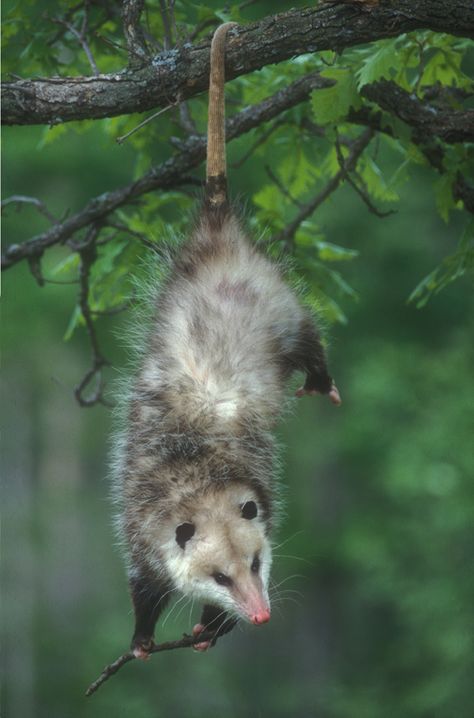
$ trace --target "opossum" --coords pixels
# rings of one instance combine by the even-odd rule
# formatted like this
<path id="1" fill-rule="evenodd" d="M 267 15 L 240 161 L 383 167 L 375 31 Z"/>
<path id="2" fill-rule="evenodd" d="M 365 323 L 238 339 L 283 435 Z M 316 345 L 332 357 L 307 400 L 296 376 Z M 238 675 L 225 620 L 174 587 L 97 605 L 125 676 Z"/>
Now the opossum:
<path id="1" fill-rule="evenodd" d="M 272 556 L 270 536 L 275 514 L 275 450 L 272 429 L 282 409 L 286 379 L 297 369 L 306 374 L 304 385 L 296 394 L 327 393 L 335 404 L 340 402 L 339 392 L 329 374 L 319 332 L 292 290 L 282 280 L 279 269 L 252 245 L 230 204 L 227 193 L 224 110 L 224 50 L 227 31 L 234 23 L 226 23 L 217 29 L 212 40 L 208 124 L 207 171 L 205 194 L 196 227 L 174 261 L 171 274 L 159 293 L 149 338 L 129 398 L 126 429 L 117 452 L 117 482 L 120 506 L 119 527 L 129 557 L 129 583 L 136 621 L 131 647 L 137 657 L 146 658 L 153 645 L 155 624 L 174 590 L 205 603 L 201 618 L 193 630 L 196 636 L 206 628 L 214 630 L 216 637 L 230 631 L 239 617 L 259 626 L 271 619 L 268 586 Z M 206 649 L 210 643 L 202 642 L 197 648 Z"/>

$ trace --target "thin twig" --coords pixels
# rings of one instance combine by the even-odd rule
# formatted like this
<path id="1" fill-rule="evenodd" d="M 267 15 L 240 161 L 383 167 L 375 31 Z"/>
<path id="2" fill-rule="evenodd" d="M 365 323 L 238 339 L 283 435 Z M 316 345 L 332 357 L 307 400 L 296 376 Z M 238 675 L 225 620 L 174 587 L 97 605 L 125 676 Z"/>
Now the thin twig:
<path id="1" fill-rule="evenodd" d="M 78 31 L 71 23 L 66 20 L 59 18 L 51 18 L 52 22 L 63 26 L 77 39 L 79 43 L 82 47 L 85 53 L 90 65 L 94 75 L 98 76 L 100 73 L 94 58 L 86 40 L 83 34 Z M 86 24 L 83 24 L 83 31 L 86 27 Z"/>
<path id="2" fill-rule="evenodd" d="M 204 20 L 197 24 L 192 32 L 188 35 L 187 41 L 191 43 L 199 36 L 199 34 L 209 27 L 216 27 L 220 21 L 216 18 L 212 17 Z"/>
<path id="3" fill-rule="evenodd" d="M 280 118 L 264 131 L 256 141 L 244 154 L 240 159 L 235 162 L 231 164 L 232 169 L 237 169 L 241 167 L 250 156 L 254 153 L 257 148 L 266 142 L 266 141 L 274 131 L 284 124 L 284 120 Z"/>
<path id="4" fill-rule="evenodd" d="M 166 107 L 161 109 L 150 116 L 140 123 L 135 127 L 131 130 L 125 134 L 116 138 L 117 143 L 121 144 L 132 135 L 136 132 L 142 128 L 147 124 L 169 110 L 173 107 L 176 107 L 177 103 L 176 102 L 171 104 Z"/>
<path id="5" fill-rule="evenodd" d="M 164 49 L 167 50 L 171 49 L 173 46 L 173 41 L 171 25 L 169 14 L 168 15 L 169 9 L 166 0 L 159 0 L 160 8 L 160 13 L 162 18 L 164 33 Z"/>
<path id="6" fill-rule="evenodd" d="M 269 165 L 265 165 L 264 168 L 267 174 L 271 180 L 277 187 L 284 196 L 292 203 L 296 206 L 301 209 L 303 207 L 303 203 L 297 199 L 293 197 L 289 191 L 274 172 Z"/>
<path id="7" fill-rule="evenodd" d="M 35 206 L 41 214 L 43 214 L 48 220 L 54 224 L 58 221 L 47 208 L 43 202 L 37 198 L 29 196 L 21 195 L 13 195 L 3 200 L 0 204 L 1 209 L 12 203 L 17 203 L 18 205 L 25 204 L 31 204 Z"/>
<path id="8" fill-rule="evenodd" d="M 84 3 L 83 0 L 80 2 L 73 6 L 68 9 L 65 13 L 63 19 L 68 20 L 73 17 L 76 12 L 83 7 Z M 65 34 L 59 30 L 49 41 L 48 39 L 47 46 L 52 46 Z M 50 19 L 46 12 L 44 18 Z"/>
<path id="9" fill-rule="evenodd" d="M 129 53 L 127 52 L 133 53 L 133 51 L 129 50 L 119 43 L 112 40 L 104 35 L 101 35 L 97 30 L 94 34 L 97 39 L 112 47 L 119 50 L 124 53 Z M 138 54 L 137 57 L 141 57 Z"/>
<path id="10" fill-rule="evenodd" d="M 215 638 L 215 632 L 208 631 L 200 633 L 198 636 L 190 636 L 185 634 L 182 639 L 162 643 L 154 645 L 149 653 L 155 653 L 178 649 L 191 647 L 198 643 L 210 641 L 212 643 Z M 84 695 L 89 696 L 96 692 L 98 688 L 127 663 L 136 659 L 132 651 L 125 653 L 112 663 L 106 666 L 98 678 L 92 682 L 86 691 Z"/>
<path id="11" fill-rule="evenodd" d="M 161 254 L 159 247 L 155 243 L 151 241 L 142 233 L 132 230 L 125 225 L 119 223 L 113 222 L 108 222 L 107 227 L 115 228 L 118 232 L 122 232 L 133 238 L 138 240 L 145 246 L 152 251 L 157 254 Z"/>
<path id="12" fill-rule="evenodd" d="M 144 6 L 144 0 L 124 0 L 122 8 L 123 28 L 125 38 L 129 54 L 129 62 L 131 67 L 139 64 L 143 64 L 148 58 L 148 50 L 142 27 L 141 28 L 140 19 Z"/>
<path id="13" fill-rule="evenodd" d="M 75 396 L 81 407 L 91 407 L 98 403 L 109 405 L 103 395 L 104 385 L 102 370 L 108 363 L 101 353 L 89 303 L 89 281 L 91 268 L 96 259 L 97 252 L 96 243 L 101 228 L 96 224 L 92 224 L 83 243 L 71 246 L 79 253 L 80 261 L 79 281 L 80 285 L 78 301 L 86 327 L 92 351 L 92 365 L 81 381 L 74 389 Z M 89 396 L 85 397 L 84 393 L 94 379 L 97 383 L 95 389 Z"/>
<path id="14" fill-rule="evenodd" d="M 181 126 L 188 135 L 197 135 L 198 133 L 196 125 L 191 113 L 187 102 L 184 101 L 179 104 L 179 117 Z"/>
<path id="15" fill-rule="evenodd" d="M 91 315 L 96 316 L 113 316 L 121 313 L 125 311 L 130 308 L 132 302 L 125 302 L 125 303 L 113 308 L 106 310 L 90 310 Z"/>
<path id="16" fill-rule="evenodd" d="M 345 169 L 345 161 L 342 152 L 339 138 L 336 132 L 336 153 L 340 168 L 345 171 L 344 179 L 354 190 L 361 198 L 368 208 L 371 213 L 380 218 L 384 218 L 395 213 L 395 210 L 381 211 L 372 203 L 367 189 L 364 185 L 363 181 L 359 174 L 353 169 L 355 175 L 359 181 L 361 187 L 352 179 L 350 171 Z"/>
<path id="17" fill-rule="evenodd" d="M 347 172 L 355 166 L 360 156 L 370 142 L 374 134 L 372 129 L 366 129 L 353 143 L 349 156 L 344 162 L 344 168 L 338 171 L 318 194 L 306 204 L 304 204 L 297 216 L 282 230 L 278 234 L 272 238 L 272 241 L 279 242 L 283 242 L 286 249 L 288 250 L 292 247 L 294 236 L 302 222 L 310 216 L 338 187 L 343 180 Z"/>

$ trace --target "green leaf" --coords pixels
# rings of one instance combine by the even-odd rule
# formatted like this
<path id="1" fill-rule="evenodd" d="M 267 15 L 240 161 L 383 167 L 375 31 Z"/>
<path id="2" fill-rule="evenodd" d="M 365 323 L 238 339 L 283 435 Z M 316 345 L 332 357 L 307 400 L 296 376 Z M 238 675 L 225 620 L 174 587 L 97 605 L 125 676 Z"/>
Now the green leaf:
<path id="1" fill-rule="evenodd" d="M 275 212 L 277 211 L 278 201 L 278 193 L 277 188 L 273 185 L 268 184 L 263 186 L 261 190 L 254 194 L 253 201 L 256 206 L 268 211 Z"/>
<path id="2" fill-rule="evenodd" d="M 284 160 L 279 167 L 278 173 L 281 179 L 282 183 L 288 190 L 291 196 L 297 197 L 304 193 L 309 187 L 313 185 L 317 169 L 314 164 L 306 155 L 300 142 L 293 149 L 293 151 L 287 153 Z M 281 192 L 278 192 L 277 198 L 280 203 L 282 198 Z"/>
<path id="3" fill-rule="evenodd" d="M 129 281 L 140 250 L 138 244 L 124 240 L 119 240 L 107 244 L 101 248 L 100 255 L 92 267 L 90 277 L 90 303 L 92 309 L 102 311 L 113 308 L 123 303 L 129 292 Z"/>
<path id="4" fill-rule="evenodd" d="M 351 69 L 337 69 L 324 70 L 321 76 L 337 81 L 334 86 L 320 90 L 313 91 L 311 95 L 311 102 L 314 118 L 317 123 L 322 125 L 330 123 L 336 123 L 346 117 L 350 107 L 358 108 L 361 103 L 357 90 L 355 79 Z"/>
<path id="5" fill-rule="evenodd" d="M 359 251 L 341 247 L 341 246 L 323 241 L 318 241 L 317 243 L 319 255 L 319 258 L 324 261 L 347 261 L 353 259 L 359 255 Z"/>
<path id="6" fill-rule="evenodd" d="M 76 328 L 81 325 L 84 327 L 85 323 L 80 307 L 76 305 L 73 311 L 64 336 L 64 340 L 67 341 L 71 338 Z"/>
<path id="7" fill-rule="evenodd" d="M 79 259 L 79 254 L 75 253 L 72 253 L 63 260 L 56 265 L 52 270 L 53 276 L 68 274 L 77 270 L 78 270 L 80 262 Z"/>
<path id="8" fill-rule="evenodd" d="M 445 85 L 453 85 L 458 86 L 463 85 L 466 78 L 461 71 L 461 55 L 448 49 L 436 52 L 426 64 L 422 73 L 420 81 L 420 85 L 433 85 L 439 83 Z"/>
<path id="9" fill-rule="evenodd" d="M 325 266 L 324 268 L 328 276 L 332 281 L 343 296 L 346 296 L 356 301 L 358 300 L 358 295 L 356 291 L 350 286 L 340 273 L 330 268 Z"/>
<path id="10" fill-rule="evenodd" d="M 321 313 L 326 321 L 330 323 L 338 323 L 344 325 L 348 323 L 347 317 L 338 303 L 322 291 L 320 291 L 318 304 L 320 313 Z"/>
<path id="11" fill-rule="evenodd" d="M 390 79 L 392 75 L 391 70 L 399 65 L 399 59 L 397 55 L 397 39 L 385 41 L 374 53 L 373 51 L 368 55 L 361 68 L 356 72 L 357 82 L 357 90 L 365 85 L 381 79 L 381 78 Z"/>
<path id="12" fill-rule="evenodd" d="M 437 209 L 444 222 L 448 224 L 449 218 L 449 214 L 451 210 L 456 208 L 456 203 L 453 197 L 452 190 L 453 176 L 449 173 L 445 173 L 434 182 L 434 189 Z"/>
<path id="13" fill-rule="evenodd" d="M 445 258 L 441 264 L 424 278 L 421 281 L 413 291 L 409 297 L 408 302 L 416 302 L 417 308 L 423 308 L 433 295 L 439 292 L 452 282 L 463 276 L 468 272 L 472 273 L 474 269 L 474 220 L 471 220 L 467 225 L 462 234 L 459 242 L 457 251 L 452 255 Z"/>
<path id="14" fill-rule="evenodd" d="M 380 168 L 372 158 L 365 153 L 360 160 L 358 168 L 361 176 L 365 183 L 370 195 L 375 199 L 388 202 L 396 201 L 400 198 L 396 191 L 387 184 Z"/>

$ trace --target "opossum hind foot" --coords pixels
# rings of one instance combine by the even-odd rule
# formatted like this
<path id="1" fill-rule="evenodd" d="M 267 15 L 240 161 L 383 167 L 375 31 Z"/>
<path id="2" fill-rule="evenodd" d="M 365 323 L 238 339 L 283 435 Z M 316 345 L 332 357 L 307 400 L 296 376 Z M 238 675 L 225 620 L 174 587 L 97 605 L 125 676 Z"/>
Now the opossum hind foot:
<path id="1" fill-rule="evenodd" d="M 333 404 L 337 406 L 341 405 L 342 401 L 339 391 L 336 385 L 333 383 L 329 391 L 327 392 L 321 392 L 320 390 L 312 388 L 308 388 L 305 386 L 301 387 L 294 393 L 299 399 L 305 395 L 310 395 L 312 396 L 322 394 L 324 393 L 327 394 Z"/>

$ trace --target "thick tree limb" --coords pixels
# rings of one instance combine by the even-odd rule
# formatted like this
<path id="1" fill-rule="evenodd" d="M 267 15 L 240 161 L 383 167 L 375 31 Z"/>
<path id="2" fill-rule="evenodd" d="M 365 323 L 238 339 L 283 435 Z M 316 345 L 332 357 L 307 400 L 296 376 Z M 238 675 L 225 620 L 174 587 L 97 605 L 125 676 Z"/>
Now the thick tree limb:
<path id="1" fill-rule="evenodd" d="M 474 38 L 474 6 L 470 0 L 393 0 L 374 4 L 337 2 L 306 9 L 294 9 L 229 32 L 226 54 L 226 76 L 228 80 L 253 71 L 271 63 L 279 62 L 304 53 L 331 49 L 340 51 L 345 48 L 419 29 L 427 29 Z M 2 93 L 4 124 L 39 124 L 108 117 L 162 107 L 191 97 L 208 88 L 209 66 L 209 41 L 194 46 L 188 45 L 162 53 L 143 67 L 95 77 L 32 79 L 3 84 Z M 136 52 L 143 51 L 136 34 L 128 37 L 129 48 Z M 141 3 L 130 1 L 129 6 L 139 13 Z M 136 17 L 130 26 L 137 31 Z"/>
<path id="2" fill-rule="evenodd" d="M 54 225 L 48 230 L 19 245 L 12 245 L 6 249 L 2 262 L 2 269 L 8 268 L 25 258 L 41 256 L 42 252 L 53 245 L 62 244 L 76 232 L 91 224 L 100 222 L 114 210 L 147 192 L 158 189 L 168 189 L 179 186 L 186 178 L 186 174 L 204 160 L 207 140 L 203 137 L 191 137 L 183 145 L 182 151 L 159 166 L 152 169 L 135 182 L 114 191 L 105 193 L 93 199 L 80 211 L 61 223 Z M 321 78 L 318 73 L 311 73 L 286 87 L 260 103 L 243 110 L 226 122 L 226 133 L 227 141 L 233 139 L 307 99 L 313 90 L 332 85 L 334 81 Z"/>

